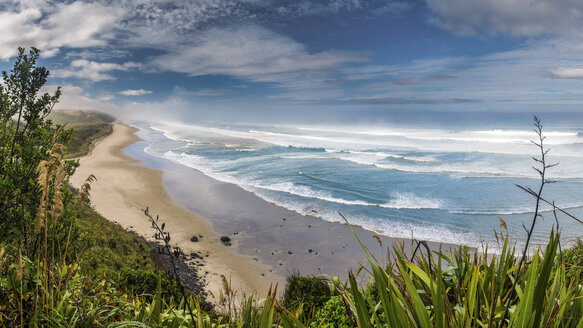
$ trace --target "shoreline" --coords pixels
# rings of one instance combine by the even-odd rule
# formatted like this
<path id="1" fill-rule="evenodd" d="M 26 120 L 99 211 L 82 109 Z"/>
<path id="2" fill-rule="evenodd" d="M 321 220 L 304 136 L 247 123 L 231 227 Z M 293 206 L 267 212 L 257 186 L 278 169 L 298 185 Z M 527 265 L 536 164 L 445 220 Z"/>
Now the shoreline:
<path id="1" fill-rule="evenodd" d="M 172 236 L 171 243 L 179 247 L 186 254 L 196 253 L 208 255 L 199 270 L 208 274 L 202 276 L 206 281 L 210 301 L 216 301 L 222 286 L 221 273 L 230 281 L 233 289 L 248 295 L 253 292 L 259 297 L 266 295 L 270 285 L 277 283 L 284 287 L 286 276 L 295 272 L 305 275 L 334 275 L 344 279 L 350 270 L 356 271 L 365 256 L 348 225 L 299 214 L 268 202 L 236 185 L 215 180 L 196 170 L 145 154 L 140 144 L 141 139 L 134 134 L 138 129 L 119 123 L 114 123 L 114 132 L 98 143 L 91 154 L 81 158 L 81 165 L 70 181 L 78 187 L 89 174 L 97 175 L 98 180 L 92 187 L 91 199 L 97 211 L 105 217 L 135 232 L 149 240 L 154 240 L 154 231 L 143 212 L 148 207 L 151 214 L 158 215 Z M 410 253 L 413 240 L 400 239 L 379 235 L 383 247 L 375 240 L 376 233 L 354 225 L 355 232 L 380 263 L 386 263 L 387 249 L 401 241 L 406 253 Z M 429 242 L 431 249 L 459 247 L 454 245 Z M 227 236 L 231 239 L 229 247 L 219 241 L 220 236 Z M 203 235 L 197 242 L 191 242 L 190 237 Z"/>

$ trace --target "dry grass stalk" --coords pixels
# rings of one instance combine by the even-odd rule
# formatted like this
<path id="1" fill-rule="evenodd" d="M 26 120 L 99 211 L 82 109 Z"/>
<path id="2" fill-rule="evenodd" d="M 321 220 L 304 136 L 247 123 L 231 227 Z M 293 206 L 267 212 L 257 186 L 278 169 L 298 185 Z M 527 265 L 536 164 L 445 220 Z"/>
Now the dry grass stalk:
<path id="1" fill-rule="evenodd" d="M 507 232 L 508 228 L 507 230 L 507 225 L 504 219 L 500 216 L 498 216 L 500 222 L 500 226 L 506 230 Z"/>
<path id="2" fill-rule="evenodd" d="M 221 275 L 222 286 L 223 288 L 219 292 L 219 305 L 223 310 L 223 312 L 233 317 L 239 317 L 239 310 L 237 307 L 237 291 L 232 288 L 232 284 L 230 282 L 230 278 L 229 280 L 223 275 Z"/>
<path id="3" fill-rule="evenodd" d="M 50 211 L 54 226 L 63 210 L 62 193 L 62 187 L 66 177 L 65 166 L 65 162 L 62 158 L 62 154 L 64 150 L 64 146 L 60 144 L 56 144 L 48 151 L 49 159 L 41 161 L 37 167 L 38 177 L 37 182 L 41 189 L 41 199 L 37 216 L 38 218 L 38 228 L 41 229 L 46 226 L 49 212 L 49 208 L 52 203 L 52 208 Z M 51 190 L 55 193 L 50 201 Z"/>
<path id="4" fill-rule="evenodd" d="M 4 257 L 6 253 L 4 248 L 3 246 L 0 250 L 0 267 L 1 269 L 5 261 Z"/>
<path id="5" fill-rule="evenodd" d="M 61 282 L 59 278 L 57 291 L 49 287 L 54 284 L 49 282 L 55 278 L 54 270 L 55 258 L 55 248 L 57 223 L 59 218 L 64 213 L 63 194 L 63 190 L 68 180 L 68 175 L 65 167 L 66 163 L 63 157 L 66 148 L 61 144 L 56 142 L 62 133 L 64 126 L 60 126 L 52 137 L 53 145 L 47 152 L 48 159 L 42 161 L 38 164 L 37 169 L 38 176 L 37 181 L 41 191 L 41 198 L 37 215 L 37 233 L 39 237 L 37 264 L 39 264 L 37 271 L 37 291 L 41 288 L 39 284 L 42 280 L 42 301 L 44 305 L 51 309 L 54 301 L 55 293 L 60 295 L 60 290 Z M 49 255 L 49 238 L 51 251 Z M 66 257 L 61 253 L 61 258 Z M 42 275 L 40 270 L 42 266 Z"/>
<path id="6" fill-rule="evenodd" d="M 75 204 L 76 206 L 82 203 L 84 203 L 88 202 L 90 197 L 91 185 L 92 183 L 97 181 L 97 178 L 92 174 L 88 176 L 83 184 L 80 188 Z"/>

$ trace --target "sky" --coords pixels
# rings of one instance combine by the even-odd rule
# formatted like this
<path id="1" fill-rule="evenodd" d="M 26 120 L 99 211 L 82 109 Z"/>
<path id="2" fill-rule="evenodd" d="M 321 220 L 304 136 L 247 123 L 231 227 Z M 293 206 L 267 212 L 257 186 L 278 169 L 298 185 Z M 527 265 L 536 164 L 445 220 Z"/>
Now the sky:
<path id="1" fill-rule="evenodd" d="M 373 120 L 395 119 L 402 113 L 411 116 L 434 112 L 491 113 L 579 113 L 583 100 L 583 2 L 578 0 L 330 0 L 326 1 L 284 0 L 96 0 L 90 1 L 0 0 L 0 70 L 9 70 L 19 47 L 36 47 L 42 50 L 40 63 L 51 71 L 47 89 L 61 85 L 64 94 L 57 108 L 105 110 L 121 117 L 194 117 L 213 120 L 297 120 L 323 122 L 339 118 Z"/>

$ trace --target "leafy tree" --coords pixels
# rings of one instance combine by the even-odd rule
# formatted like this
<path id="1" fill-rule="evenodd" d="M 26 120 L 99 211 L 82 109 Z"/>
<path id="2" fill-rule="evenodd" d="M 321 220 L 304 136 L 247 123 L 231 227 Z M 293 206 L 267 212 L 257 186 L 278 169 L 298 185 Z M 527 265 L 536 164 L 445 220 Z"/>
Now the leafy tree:
<path id="1" fill-rule="evenodd" d="M 42 160 L 46 159 L 51 148 L 56 143 L 66 143 L 70 137 L 70 130 L 53 139 L 55 130 L 51 121 L 47 118 L 61 95 L 60 87 L 53 93 L 40 93 L 50 73 L 46 68 L 36 66 L 41 51 L 33 47 L 27 55 L 24 48 L 19 48 L 15 64 L 10 72 L 2 72 L 3 83 L 0 84 L 0 242 L 15 242 L 29 249 L 34 242 L 37 215 L 41 194 L 37 181 L 38 176 L 37 167 Z M 76 165 L 73 161 L 66 164 L 67 173 L 72 174 Z"/>

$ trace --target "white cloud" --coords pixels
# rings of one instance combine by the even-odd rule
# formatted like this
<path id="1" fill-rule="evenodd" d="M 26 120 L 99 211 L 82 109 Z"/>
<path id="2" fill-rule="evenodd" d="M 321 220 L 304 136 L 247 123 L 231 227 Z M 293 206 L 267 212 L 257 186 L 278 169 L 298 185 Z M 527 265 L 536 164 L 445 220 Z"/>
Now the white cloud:
<path id="1" fill-rule="evenodd" d="M 126 90 L 118 92 L 120 94 L 126 96 L 140 96 L 153 93 L 152 92 L 152 91 L 141 89 L 130 89 Z"/>
<path id="2" fill-rule="evenodd" d="M 583 68 L 560 68 L 552 70 L 550 72 L 551 77 L 555 78 L 566 79 L 583 79 Z"/>
<path id="3" fill-rule="evenodd" d="M 366 77 L 371 76 L 376 80 L 364 84 L 357 90 L 351 90 L 351 94 L 374 99 L 394 98 L 405 99 L 466 99 L 490 103 L 555 104 L 567 104 L 579 102 L 583 95 L 580 86 L 580 80 L 575 80 L 583 77 L 583 68 L 579 68 L 583 58 L 583 53 L 571 51 L 576 40 L 563 39 L 529 44 L 515 50 L 495 53 L 475 58 L 445 58 L 438 60 L 420 60 L 407 65 L 384 67 L 378 67 L 370 72 L 364 71 Z"/>
<path id="4" fill-rule="evenodd" d="M 505 33 L 513 36 L 526 37 L 534 37 L 544 35 L 573 36 L 583 37 L 583 26 L 580 22 L 583 18 L 583 1 L 577 0 L 444 0 L 426 0 L 428 6 L 436 15 L 431 19 L 436 25 L 461 35 L 472 35 L 481 30 L 487 34 Z"/>
<path id="5" fill-rule="evenodd" d="M 115 23 L 124 13 L 122 9 L 95 2 L 78 2 L 64 3 L 57 1 L 22 1 L 16 1 L 10 6 L 5 6 L 0 14 L 0 59 L 7 60 L 16 54 L 16 50 L 18 46 L 29 47 L 33 46 L 43 50 L 43 56 L 48 57 L 57 54 L 62 47 L 77 48 L 83 48 L 108 45 L 108 40 L 112 38 L 112 34 Z"/>
<path id="6" fill-rule="evenodd" d="M 70 78 L 87 79 L 93 81 L 114 80 L 115 77 L 107 73 L 115 71 L 126 71 L 142 67 L 139 64 L 132 62 L 122 64 L 112 63 L 103 63 L 82 59 L 72 60 L 68 69 L 57 69 L 52 71 L 53 76 L 65 78 Z"/>
<path id="7" fill-rule="evenodd" d="M 87 94 L 81 87 L 68 84 L 61 86 L 62 94 L 57 105 L 56 103 L 55 109 L 81 109 L 105 111 L 114 114 L 118 108 L 106 100 L 96 99 Z M 43 92 L 50 92 L 56 90 L 57 86 L 53 85 L 48 85 L 43 90 Z"/>
<path id="8" fill-rule="evenodd" d="M 107 94 L 102 96 L 96 99 L 100 100 L 99 101 L 107 102 L 112 100 L 116 98 L 115 97 L 114 95 Z"/>
<path id="9" fill-rule="evenodd" d="M 277 34 L 259 26 L 248 25 L 237 29 L 212 29 L 198 34 L 192 44 L 172 49 L 168 54 L 157 57 L 152 64 L 163 70 L 182 72 L 194 76 L 210 74 L 220 74 L 245 77 L 255 80 L 278 82 L 276 74 L 303 71 L 329 70 L 351 62 L 362 62 L 368 59 L 360 53 L 330 50 L 312 54 L 308 52 L 305 46 L 287 37 Z"/>

